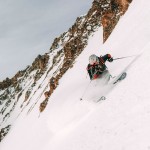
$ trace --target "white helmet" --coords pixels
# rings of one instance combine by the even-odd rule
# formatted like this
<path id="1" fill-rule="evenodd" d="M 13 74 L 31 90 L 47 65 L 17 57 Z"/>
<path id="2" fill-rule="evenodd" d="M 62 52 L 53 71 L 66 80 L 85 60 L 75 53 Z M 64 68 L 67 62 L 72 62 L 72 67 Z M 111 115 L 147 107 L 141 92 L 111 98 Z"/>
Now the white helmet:
<path id="1" fill-rule="evenodd" d="M 90 65 L 92 65 L 98 61 L 98 59 L 96 55 L 94 54 L 93 54 L 89 57 L 89 61 Z"/>

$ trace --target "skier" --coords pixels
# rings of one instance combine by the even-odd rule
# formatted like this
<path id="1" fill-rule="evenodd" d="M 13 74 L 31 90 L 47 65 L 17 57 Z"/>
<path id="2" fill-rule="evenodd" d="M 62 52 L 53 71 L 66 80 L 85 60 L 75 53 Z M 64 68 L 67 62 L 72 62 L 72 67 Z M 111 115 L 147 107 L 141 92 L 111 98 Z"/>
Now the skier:
<path id="1" fill-rule="evenodd" d="M 108 74 L 107 66 L 105 64 L 106 61 L 112 62 L 113 60 L 112 56 L 109 54 L 105 54 L 107 55 L 101 56 L 99 57 L 94 54 L 92 54 L 89 58 L 89 65 L 88 63 L 87 69 L 90 79 L 93 80 L 101 77 L 105 74 Z"/>

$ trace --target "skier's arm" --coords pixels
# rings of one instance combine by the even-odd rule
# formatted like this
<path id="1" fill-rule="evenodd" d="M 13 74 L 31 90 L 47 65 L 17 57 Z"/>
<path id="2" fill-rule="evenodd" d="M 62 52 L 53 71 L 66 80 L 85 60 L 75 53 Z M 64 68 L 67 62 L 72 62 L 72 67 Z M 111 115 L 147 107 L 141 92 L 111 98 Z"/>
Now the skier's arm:
<path id="1" fill-rule="evenodd" d="M 107 61 L 112 62 L 113 60 L 112 56 L 109 54 L 105 54 L 107 55 L 102 56 L 102 58 L 104 61 L 105 63 Z"/>
<path id="2" fill-rule="evenodd" d="M 87 71 L 91 80 L 92 80 L 91 68 L 90 64 L 88 64 L 87 69 Z"/>

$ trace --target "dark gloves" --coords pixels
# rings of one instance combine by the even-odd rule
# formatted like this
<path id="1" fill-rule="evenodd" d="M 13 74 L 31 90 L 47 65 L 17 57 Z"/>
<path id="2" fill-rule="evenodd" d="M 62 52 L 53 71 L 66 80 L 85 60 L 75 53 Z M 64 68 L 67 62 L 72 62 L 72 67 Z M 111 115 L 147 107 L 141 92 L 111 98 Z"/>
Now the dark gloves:
<path id="1" fill-rule="evenodd" d="M 113 62 L 113 58 L 112 57 L 108 59 L 109 62 Z"/>

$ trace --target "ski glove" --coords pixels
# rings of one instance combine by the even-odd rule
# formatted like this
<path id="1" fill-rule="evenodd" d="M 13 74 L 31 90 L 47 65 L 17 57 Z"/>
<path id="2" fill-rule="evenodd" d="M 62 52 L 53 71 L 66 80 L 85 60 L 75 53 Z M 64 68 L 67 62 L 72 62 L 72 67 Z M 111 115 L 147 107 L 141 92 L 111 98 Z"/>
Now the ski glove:
<path id="1" fill-rule="evenodd" d="M 108 59 L 109 62 L 113 62 L 113 58 L 112 57 Z"/>

